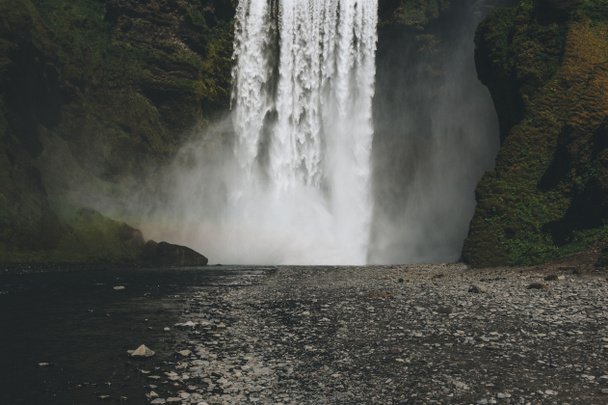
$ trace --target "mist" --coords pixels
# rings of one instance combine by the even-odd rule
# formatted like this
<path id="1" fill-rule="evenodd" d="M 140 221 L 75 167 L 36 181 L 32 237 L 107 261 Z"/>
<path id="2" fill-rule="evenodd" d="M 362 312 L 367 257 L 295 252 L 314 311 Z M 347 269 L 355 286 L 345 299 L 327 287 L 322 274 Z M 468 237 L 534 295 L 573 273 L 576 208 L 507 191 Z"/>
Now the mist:
<path id="1" fill-rule="evenodd" d="M 474 190 L 484 172 L 492 168 L 499 146 L 499 131 L 497 118 L 489 92 L 477 78 L 474 56 L 474 35 L 476 28 L 485 15 L 500 2 L 494 1 L 462 1 L 448 16 L 437 21 L 425 32 L 393 30 L 389 27 L 381 31 L 378 55 L 377 91 L 374 101 L 374 120 L 375 132 L 373 149 L 375 210 L 368 262 L 385 264 L 427 262 L 453 262 L 459 260 L 462 248 L 476 204 Z"/>
<path id="2" fill-rule="evenodd" d="M 232 107 L 230 115 L 193 139 L 180 153 L 169 169 L 163 171 L 162 189 L 166 199 L 147 215 L 155 221 L 139 221 L 139 226 L 147 235 L 190 246 L 208 254 L 214 261 L 233 264 L 366 264 L 371 227 L 372 205 L 371 190 L 372 104 L 374 88 L 377 35 L 377 1 L 313 0 L 306 2 L 269 2 L 265 0 L 241 0 L 236 11 L 234 85 Z"/>

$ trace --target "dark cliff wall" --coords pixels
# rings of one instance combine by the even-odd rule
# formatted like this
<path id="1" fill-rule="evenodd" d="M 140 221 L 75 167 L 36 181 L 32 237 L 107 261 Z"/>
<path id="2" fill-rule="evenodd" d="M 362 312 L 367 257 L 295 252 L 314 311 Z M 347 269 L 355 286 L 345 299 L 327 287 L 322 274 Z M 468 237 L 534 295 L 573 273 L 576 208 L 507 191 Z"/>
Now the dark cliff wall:
<path id="1" fill-rule="evenodd" d="M 60 194 L 66 184 L 84 178 L 98 180 L 101 188 L 126 179 L 134 183 L 140 181 L 146 167 L 166 161 L 177 150 L 188 130 L 209 120 L 229 103 L 233 4 L 228 0 L 154 0 L 144 3 L 134 0 L 0 0 L 0 261 L 123 259 L 133 254 L 130 244 L 140 243 L 141 235 L 126 226 L 71 206 Z"/>
<path id="2" fill-rule="evenodd" d="M 561 1 L 553 0 L 520 0 L 516 7 L 497 11 L 481 25 L 477 34 L 477 62 L 480 79 L 490 88 L 500 119 L 502 144 L 495 170 L 485 175 L 477 190 L 478 205 L 464 249 L 464 259 L 476 266 L 537 263 L 587 249 L 608 240 L 608 47 L 608 0 Z"/>

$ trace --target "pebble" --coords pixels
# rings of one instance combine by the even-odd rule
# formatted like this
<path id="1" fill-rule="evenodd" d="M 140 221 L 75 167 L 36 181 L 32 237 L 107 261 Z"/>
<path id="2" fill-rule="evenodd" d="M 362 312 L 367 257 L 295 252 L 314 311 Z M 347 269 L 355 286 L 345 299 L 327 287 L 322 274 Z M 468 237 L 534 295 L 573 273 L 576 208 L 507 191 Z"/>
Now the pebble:
<path id="1" fill-rule="evenodd" d="M 148 386 L 160 397 L 149 399 L 182 404 L 247 404 L 399 403 L 406 395 L 412 402 L 421 404 L 466 403 L 492 404 L 579 403 L 582 396 L 590 403 L 604 403 L 608 382 L 608 362 L 597 345 L 608 345 L 608 283 L 598 284 L 585 275 L 567 280 L 551 277 L 544 281 L 556 281 L 545 294 L 532 294 L 526 290 L 540 280 L 561 270 L 543 271 L 511 269 L 475 270 L 456 264 L 332 269 L 279 268 L 273 276 L 243 288 L 216 287 L 184 293 L 182 298 L 189 308 L 174 325 L 183 328 L 162 336 L 173 338 L 180 357 L 172 362 L 160 364 L 153 372 L 160 388 Z M 589 390 L 589 384 L 599 384 L 596 390 Z"/>
<path id="2" fill-rule="evenodd" d="M 141 344 L 137 349 L 127 351 L 127 352 L 131 357 L 140 358 L 149 358 L 154 356 L 155 354 L 156 353 L 145 345 Z"/>

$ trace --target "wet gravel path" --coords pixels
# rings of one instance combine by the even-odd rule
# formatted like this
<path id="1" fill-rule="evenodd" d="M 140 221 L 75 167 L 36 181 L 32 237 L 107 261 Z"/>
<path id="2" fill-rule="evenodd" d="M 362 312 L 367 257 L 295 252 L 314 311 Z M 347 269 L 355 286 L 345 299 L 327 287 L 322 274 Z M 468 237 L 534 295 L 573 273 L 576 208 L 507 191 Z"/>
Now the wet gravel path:
<path id="1" fill-rule="evenodd" d="M 409 267 L 323 268 L 280 268 L 257 285 L 233 288 L 225 287 L 194 289 L 187 300 L 188 308 L 174 326 L 185 332 L 177 343 L 180 358 L 154 370 L 144 370 L 150 382 L 147 393 L 150 403 L 213 404 L 261 403 L 276 404 L 494 404 L 607 404 L 608 397 L 608 275 L 600 272 L 581 274 L 574 268 L 558 267 L 533 270 L 509 269 L 469 270 L 459 264 Z"/>

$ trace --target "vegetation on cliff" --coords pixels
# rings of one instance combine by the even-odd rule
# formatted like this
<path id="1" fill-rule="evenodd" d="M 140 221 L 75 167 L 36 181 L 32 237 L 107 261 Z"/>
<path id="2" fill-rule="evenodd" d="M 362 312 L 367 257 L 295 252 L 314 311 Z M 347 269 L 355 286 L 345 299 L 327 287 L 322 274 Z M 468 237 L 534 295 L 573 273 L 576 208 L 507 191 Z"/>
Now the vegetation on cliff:
<path id="1" fill-rule="evenodd" d="M 55 261 L 123 261 L 133 258 L 129 237 L 124 238 L 125 225 L 88 213 L 64 201 L 62 182 L 68 182 L 76 168 L 88 176 L 110 186 L 120 179 L 141 180 L 145 166 L 166 161 L 179 147 L 187 130 L 208 120 L 227 106 L 229 101 L 233 6 L 229 0 L 179 0 L 141 2 L 130 0 L 0 0 L 0 261 L 50 260 Z M 68 216 L 65 207 L 72 207 Z"/>
<path id="2" fill-rule="evenodd" d="M 478 206 L 464 250 L 464 259 L 476 266 L 533 264 L 577 252 L 608 241 L 608 0 L 561 1 L 557 0 L 520 0 L 516 7 L 501 10 L 495 13 L 480 26 L 476 37 L 478 70 L 481 79 L 491 90 L 501 123 L 502 146 L 495 169 L 484 177 L 477 191 Z"/>
<path id="3" fill-rule="evenodd" d="M 82 179 L 109 192 L 117 182 L 135 184 L 143 179 L 145 168 L 169 160 L 191 128 L 202 125 L 229 106 L 234 4 L 231 0 L 153 0 L 143 3 L 136 0 L 0 0 L 0 261 L 109 261 L 113 262 L 136 261 L 145 249 L 142 235 L 133 228 L 76 205 L 63 192 Z M 502 146 L 495 169 L 486 175 L 477 189 L 478 205 L 462 258 L 475 265 L 534 264 L 608 242 L 608 0 L 519 0 L 516 6 L 496 11 L 480 26 L 476 37 L 478 74 L 491 91 L 500 120 Z M 420 77 L 431 79 L 443 76 L 443 51 L 451 44 L 443 38 L 453 27 L 444 27 L 447 15 L 459 9 L 452 0 L 380 0 L 380 60 L 379 74 L 401 74 L 397 65 L 405 58 L 422 58 Z M 393 44 L 407 39 L 407 50 Z M 488 5 L 503 4 L 510 0 L 493 0 Z M 385 79 L 386 87 L 395 88 L 394 81 Z M 440 92 L 427 95 L 432 102 Z"/>

